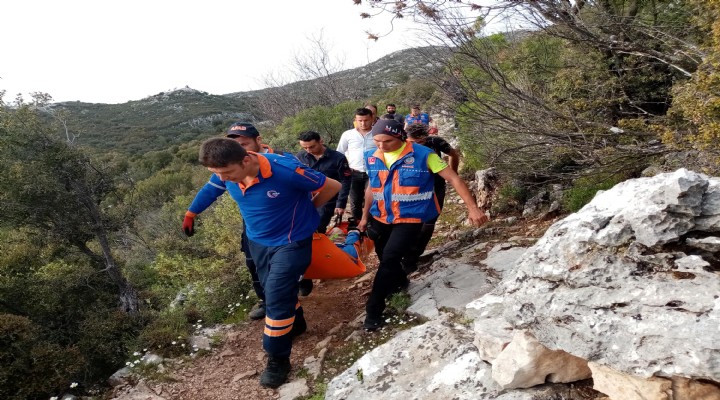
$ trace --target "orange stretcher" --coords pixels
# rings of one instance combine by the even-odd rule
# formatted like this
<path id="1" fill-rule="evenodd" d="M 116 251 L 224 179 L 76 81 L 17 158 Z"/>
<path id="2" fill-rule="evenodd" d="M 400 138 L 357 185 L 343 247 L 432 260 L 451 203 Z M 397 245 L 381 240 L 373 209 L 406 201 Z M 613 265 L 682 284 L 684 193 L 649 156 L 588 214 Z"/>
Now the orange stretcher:
<path id="1" fill-rule="evenodd" d="M 366 272 L 366 268 L 362 261 L 374 248 L 372 240 L 364 236 L 357 242 L 354 245 L 359 256 L 358 260 L 352 257 L 341 249 L 325 234 L 313 233 L 312 252 L 312 258 L 311 263 L 304 275 L 304 279 L 344 279 L 358 276 Z M 339 228 L 347 235 L 348 222 L 340 222 L 334 226 Z"/>

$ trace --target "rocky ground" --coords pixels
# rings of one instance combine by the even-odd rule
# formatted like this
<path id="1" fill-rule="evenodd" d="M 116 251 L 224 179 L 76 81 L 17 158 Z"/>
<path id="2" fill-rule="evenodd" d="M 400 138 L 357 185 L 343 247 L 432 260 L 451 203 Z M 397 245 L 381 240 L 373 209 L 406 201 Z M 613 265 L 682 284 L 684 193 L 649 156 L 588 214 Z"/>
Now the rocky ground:
<path id="1" fill-rule="evenodd" d="M 374 259 L 367 263 L 368 272 L 361 277 L 345 280 L 315 281 L 315 287 L 310 296 L 301 299 L 308 323 L 308 331 L 295 340 L 291 360 L 293 367 L 290 382 L 277 390 L 266 389 L 259 385 L 258 380 L 266 361 L 262 346 L 263 321 L 250 321 L 230 327 L 220 334 L 217 343 L 208 354 L 189 360 L 164 361 L 163 373 L 154 373 L 133 379 L 127 384 L 116 387 L 111 396 L 115 400 L 197 399 L 201 400 L 322 398 L 327 382 L 343 371 L 369 350 L 390 339 L 399 331 L 422 322 L 421 318 L 402 311 L 409 305 L 407 296 L 397 296 L 389 309 L 388 326 L 377 332 L 367 333 L 360 328 L 364 315 L 364 308 L 378 262 Z M 520 218 L 506 218 L 501 221 L 491 221 L 486 227 L 486 241 L 497 242 L 519 235 L 528 238 L 539 238 L 554 220 L 527 220 Z M 462 236 L 471 229 L 460 225 L 463 218 L 462 205 L 450 195 L 443 217 L 437 227 L 431 248 Z M 423 274 L 423 269 L 410 276 L 418 280 Z M 480 252 L 479 259 L 486 256 Z"/>

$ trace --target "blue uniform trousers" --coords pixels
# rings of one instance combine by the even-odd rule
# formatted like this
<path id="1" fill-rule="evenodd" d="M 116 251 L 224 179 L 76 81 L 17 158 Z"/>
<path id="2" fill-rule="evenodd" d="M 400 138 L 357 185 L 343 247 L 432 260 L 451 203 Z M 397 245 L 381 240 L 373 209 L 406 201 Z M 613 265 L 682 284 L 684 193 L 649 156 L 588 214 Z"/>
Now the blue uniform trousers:
<path id="1" fill-rule="evenodd" d="M 263 342 L 263 347 L 270 356 L 277 357 L 289 357 L 292 347 L 292 338 L 291 331 L 296 319 L 304 318 L 302 310 L 299 306 L 298 298 L 299 282 L 311 262 L 312 242 L 312 237 L 279 246 L 265 246 L 248 239 L 249 248 L 257 268 L 257 272 L 265 294 L 266 314 Z"/>
<path id="2" fill-rule="evenodd" d="M 257 268 L 250 252 L 249 247 L 249 240 L 246 234 L 245 228 L 243 226 L 243 231 L 241 237 L 241 251 L 245 254 L 245 258 L 246 266 L 251 276 L 253 289 L 256 295 L 261 302 L 265 302 L 265 297 L 262 285 L 261 285 L 257 271 Z"/>

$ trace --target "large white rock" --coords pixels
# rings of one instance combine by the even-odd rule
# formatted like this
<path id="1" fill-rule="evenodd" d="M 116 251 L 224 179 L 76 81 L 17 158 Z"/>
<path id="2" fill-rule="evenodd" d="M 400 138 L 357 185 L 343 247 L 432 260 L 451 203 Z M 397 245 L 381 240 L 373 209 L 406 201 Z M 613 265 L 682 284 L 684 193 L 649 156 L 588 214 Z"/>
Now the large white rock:
<path id="1" fill-rule="evenodd" d="M 474 343 L 482 360 L 492 363 L 499 354 L 512 339 L 513 333 L 513 327 L 502 316 L 505 305 L 505 301 L 504 297 L 491 294 L 488 294 L 470 303 L 466 307 L 466 314 L 474 318 L 473 329 L 475 333 Z"/>
<path id="2" fill-rule="evenodd" d="M 326 391 L 326 400 L 341 399 L 347 400 L 386 399 L 495 399 L 497 388 L 490 376 L 490 365 L 480 359 L 475 348 L 472 344 L 473 336 L 471 331 L 442 321 L 436 320 L 399 333 L 395 338 L 366 354 L 348 369 L 333 379 L 329 384 Z"/>
<path id="3" fill-rule="evenodd" d="M 407 311 L 431 319 L 438 318 L 442 309 L 450 309 L 460 313 L 464 312 L 465 307 L 468 303 L 491 290 L 497 283 L 498 279 L 491 279 L 486 272 L 482 271 L 479 267 L 454 261 L 449 259 L 441 259 L 433 264 L 431 273 L 412 283 L 408 291 L 411 297 L 412 303 Z"/>
<path id="4" fill-rule="evenodd" d="M 504 299 L 501 315 L 514 329 L 527 329 L 543 344 L 551 349 L 563 350 L 590 361 L 594 361 L 625 373 L 638 376 L 681 376 L 720 381 L 720 275 L 701 254 L 690 254 L 698 249 L 682 246 L 689 233 L 693 238 L 717 236 L 709 231 L 720 227 L 709 220 L 720 216 L 720 193 L 717 179 L 680 169 L 673 173 L 626 181 L 607 191 L 597 195 L 593 201 L 578 212 L 553 225 L 539 242 L 523 254 L 512 273 L 491 294 Z M 474 312 L 484 313 L 482 306 Z"/>

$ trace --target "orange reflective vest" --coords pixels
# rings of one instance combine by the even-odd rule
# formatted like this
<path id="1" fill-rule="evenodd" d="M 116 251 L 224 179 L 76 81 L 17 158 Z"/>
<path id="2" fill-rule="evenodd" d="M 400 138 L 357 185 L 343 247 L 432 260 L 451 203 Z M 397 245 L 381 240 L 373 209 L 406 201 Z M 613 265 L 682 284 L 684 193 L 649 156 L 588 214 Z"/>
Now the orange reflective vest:
<path id="1" fill-rule="evenodd" d="M 424 146 L 408 142 L 400 156 L 388 169 L 385 163 L 384 153 L 379 150 L 365 152 L 365 159 L 373 201 L 370 211 L 372 216 L 379 221 L 387 224 L 402 223 L 417 223 L 429 221 L 439 215 L 440 209 L 434 190 L 434 180 L 432 172 L 428 169 L 428 157 L 432 154 L 432 150 Z"/>

